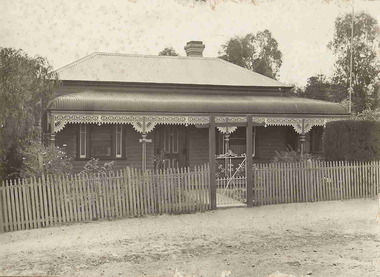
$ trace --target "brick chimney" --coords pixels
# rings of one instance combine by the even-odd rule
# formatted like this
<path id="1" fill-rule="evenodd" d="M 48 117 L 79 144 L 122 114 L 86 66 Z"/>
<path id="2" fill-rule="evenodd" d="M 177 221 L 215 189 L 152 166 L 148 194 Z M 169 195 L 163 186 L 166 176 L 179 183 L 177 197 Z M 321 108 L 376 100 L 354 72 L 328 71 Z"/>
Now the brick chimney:
<path id="1" fill-rule="evenodd" d="M 205 47 L 205 46 L 202 41 L 189 41 L 184 48 L 186 52 L 187 56 L 198 57 L 202 57 L 203 55 L 203 51 Z"/>

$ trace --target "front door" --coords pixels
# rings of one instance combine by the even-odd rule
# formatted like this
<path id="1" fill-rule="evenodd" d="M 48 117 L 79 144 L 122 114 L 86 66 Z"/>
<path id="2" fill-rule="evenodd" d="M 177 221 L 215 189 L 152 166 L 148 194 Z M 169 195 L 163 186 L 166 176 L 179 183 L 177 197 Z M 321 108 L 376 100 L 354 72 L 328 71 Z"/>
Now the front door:
<path id="1" fill-rule="evenodd" d="M 183 167 L 187 166 L 187 130 L 185 126 L 169 125 L 165 126 L 161 125 L 157 127 L 155 134 L 155 149 L 156 159 L 155 168 L 170 168 Z"/>

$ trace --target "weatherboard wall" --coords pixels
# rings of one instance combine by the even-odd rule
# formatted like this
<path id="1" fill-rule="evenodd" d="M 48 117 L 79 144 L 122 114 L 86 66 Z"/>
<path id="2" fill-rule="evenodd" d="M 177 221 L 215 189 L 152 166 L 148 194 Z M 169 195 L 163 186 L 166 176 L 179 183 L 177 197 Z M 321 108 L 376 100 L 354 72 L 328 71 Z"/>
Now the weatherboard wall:
<path id="1" fill-rule="evenodd" d="M 258 163 L 271 161 L 277 152 L 281 151 L 285 151 L 288 143 L 287 138 L 288 132 L 295 132 L 291 127 L 280 127 L 276 126 L 264 127 L 260 126 L 256 128 L 256 145 L 254 161 Z M 185 152 L 188 154 L 188 166 L 192 167 L 204 164 L 209 162 L 208 128 L 196 128 L 194 125 L 187 127 L 187 148 Z M 128 167 L 141 168 L 141 163 L 142 147 L 139 141 L 141 134 L 135 131 L 131 125 L 124 125 L 125 130 L 124 137 L 124 143 L 125 157 L 121 159 L 113 159 L 101 160 L 100 165 L 102 165 L 106 162 L 114 160 L 114 168 L 117 169 Z M 79 159 L 77 154 L 78 148 L 78 131 L 79 125 L 75 124 L 68 124 L 63 130 L 56 135 L 56 145 L 65 149 L 68 156 L 72 158 L 74 172 L 80 172 L 89 159 Z M 147 143 L 147 168 L 154 169 L 154 156 L 155 142 L 154 138 L 155 130 L 148 134 L 148 139 L 153 138 L 152 143 Z M 309 143 L 307 138 L 306 148 L 307 152 L 309 148 Z M 297 133 L 294 138 L 298 138 Z"/>
<path id="2" fill-rule="evenodd" d="M 124 145 L 125 157 L 120 159 L 112 159 L 100 160 L 99 165 L 103 165 L 106 162 L 114 161 L 113 169 L 119 169 L 127 167 L 141 168 L 141 163 L 142 147 L 139 141 L 141 134 L 135 131 L 131 125 L 125 125 L 124 140 Z M 65 128 L 56 135 L 56 146 L 65 149 L 66 153 L 72 160 L 74 174 L 80 172 L 89 159 L 82 159 L 78 158 L 78 131 L 79 125 L 75 124 L 68 124 Z M 153 158 L 153 152 L 154 150 L 153 143 L 147 143 L 147 168 L 153 169 L 154 165 Z M 152 134 L 148 134 L 148 139 L 152 137 Z"/>

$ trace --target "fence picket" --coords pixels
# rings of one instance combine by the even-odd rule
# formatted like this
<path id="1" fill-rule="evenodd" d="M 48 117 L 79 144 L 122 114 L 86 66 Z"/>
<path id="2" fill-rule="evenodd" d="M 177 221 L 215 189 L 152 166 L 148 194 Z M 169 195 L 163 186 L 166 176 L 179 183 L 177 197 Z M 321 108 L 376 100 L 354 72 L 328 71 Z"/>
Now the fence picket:
<path id="1" fill-rule="evenodd" d="M 132 180 L 134 192 L 134 196 L 135 206 L 136 215 L 140 215 L 141 213 L 140 201 L 139 196 L 139 188 L 138 184 L 141 179 L 140 172 L 135 168 L 136 169 L 132 169 L 133 175 L 131 176 L 133 176 Z"/>
<path id="2" fill-rule="evenodd" d="M 123 210 L 125 206 L 125 216 L 131 216 L 131 212 L 129 204 L 130 204 L 129 193 L 129 178 L 127 173 L 127 169 L 123 169 L 122 171 L 123 179 L 122 177 L 123 182 L 122 187 L 122 193 L 124 201 Z"/>
<path id="3" fill-rule="evenodd" d="M 80 206 L 78 196 L 79 190 L 78 192 L 78 187 L 77 176 L 75 175 L 71 175 L 71 180 L 70 180 L 72 184 L 71 195 L 72 200 L 73 204 L 73 219 L 76 223 L 77 222 L 80 220 L 79 215 Z"/>
<path id="4" fill-rule="evenodd" d="M 79 188 L 81 196 L 80 196 L 82 204 L 83 209 L 82 216 L 86 222 L 90 220 L 89 202 L 87 196 L 87 184 L 84 177 L 84 174 L 80 174 L 79 177 Z"/>
<path id="5" fill-rule="evenodd" d="M 17 181 L 20 179 L 16 179 L 14 180 L 13 181 L 12 189 L 13 193 L 12 196 L 14 197 L 13 200 L 13 206 L 15 210 L 15 219 L 14 217 L 15 223 L 15 228 L 16 226 L 17 230 L 21 230 L 20 217 L 19 202 L 18 185 Z"/>
<path id="6" fill-rule="evenodd" d="M 170 213 L 175 213 L 176 211 L 175 190 L 173 176 L 174 178 L 174 169 L 172 168 L 170 168 L 166 171 L 168 171 L 168 196 L 170 200 L 169 201 L 170 204 L 169 205 Z"/>
<path id="7" fill-rule="evenodd" d="M 204 191 L 205 186 L 204 185 L 205 180 L 204 177 L 205 168 L 204 165 L 201 165 L 199 169 L 200 169 L 199 175 L 200 183 L 200 191 L 201 207 L 201 211 L 204 211 L 205 209 L 205 203 L 206 201 Z"/>
<path id="8" fill-rule="evenodd" d="M 2 180 L 0 186 L 0 200 L 1 198 L 0 205 L 0 233 L 6 232 L 7 230 L 7 225 L 8 221 L 7 217 L 5 201 L 5 184 L 4 180 Z"/>
<path id="9" fill-rule="evenodd" d="M 377 193 L 380 192 L 380 186 L 379 181 L 380 181 L 379 177 L 380 178 L 379 174 L 380 168 L 380 161 L 375 161 L 375 170 L 374 168 L 375 174 L 375 183 L 373 187 L 374 188 L 373 195 L 374 196 L 376 196 Z"/>
<path id="10" fill-rule="evenodd" d="M 41 204 L 42 204 L 42 208 L 41 217 L 43 221 L 43 226 L 49 226 L 50 224 L 51 223 L 49 221 L 50 217 L 47 200 L 48 195 L 47 188 L 47 183 L 46 176 L 44 175 L 42 175 L 41 180 L 41 184 L 42 198 L 43 200 Z"/>

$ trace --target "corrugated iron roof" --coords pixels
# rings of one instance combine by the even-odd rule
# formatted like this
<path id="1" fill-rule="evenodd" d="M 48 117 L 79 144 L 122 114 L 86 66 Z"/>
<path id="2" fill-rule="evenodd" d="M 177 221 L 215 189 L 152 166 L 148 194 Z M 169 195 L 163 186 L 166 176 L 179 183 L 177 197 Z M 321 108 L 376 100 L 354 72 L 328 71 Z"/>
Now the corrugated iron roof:
<path id="1" fill-rule="evenodd" d="M 48 109 L 53 110 L 76 111 L 107 111 L 130 112 L 141 112 L 152 113 L 156 112 L 167 113 L 191 113 L 214 114 L 271 114 L 320 115 L 348 115 L 346 109 L 340 104 L 317 100 L 303 98 L 283 96 L 225 95 L 219 95 L 160 93 L 161 94 L 143 93 L 109 92 L 98 91 L 83 91 L 85 92 L 73 93 L 57 97 L 49 104 Z"/>
<path id="2" fill-rule="evenodd" d="M 218 58 L 198 57 L 183 57 L 161 56 L 135 55 L 104 53 L 94 53 L 68 65 L 56 71 L 61 80 L 84 81 L 120 82 L 143 83 L 180 84 L 206 85 L 237 86 L 272 87 L 291 87 L 280 82 Z"/>

